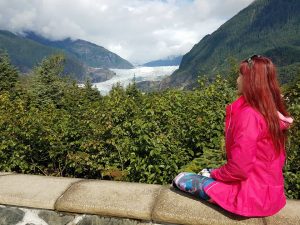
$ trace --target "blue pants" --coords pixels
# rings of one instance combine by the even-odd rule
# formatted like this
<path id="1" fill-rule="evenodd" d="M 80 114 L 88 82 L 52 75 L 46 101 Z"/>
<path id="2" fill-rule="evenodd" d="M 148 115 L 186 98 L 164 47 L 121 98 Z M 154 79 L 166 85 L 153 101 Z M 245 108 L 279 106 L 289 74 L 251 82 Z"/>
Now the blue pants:
<path id="1" fill-rule="evenodd" d="M 205 187 L 211 183 L 215 181 L 215 179 L 191 172 L 180 172 L 172 181 L 172 186 L 180 190 L 191 194 L 195 196 L 204 200 L 210 200 L 210 197 L 205 193 L 204 188 Z"/>

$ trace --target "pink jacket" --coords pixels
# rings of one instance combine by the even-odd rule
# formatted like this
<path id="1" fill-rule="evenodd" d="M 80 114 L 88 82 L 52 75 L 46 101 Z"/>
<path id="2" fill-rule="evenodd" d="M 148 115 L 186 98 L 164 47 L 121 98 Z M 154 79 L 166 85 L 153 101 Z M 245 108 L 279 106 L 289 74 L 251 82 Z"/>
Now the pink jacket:
<path id="1" fill-rule="evenodd" d="M 227 163 L 212 171 L 210 176 L 217 181 L 206 186 L 204 190 L 211 198 L 212 202 L 217 204 L 226 210 L 239 215 L 250 217 L 269 216 L 276 213 L 286 205 L 286 197 L 284 191 L 284 184 L 283 169 L 285 162 L 285 153 L 280 154 L 279 158 L 275 158 L 274 148 L 271 142 L 263 116 L 246 102 L 243 95 L 242 95 L 233 102 L 226 106 L 225 129 L 225 139 Z M 294 118 L 284 116 L 278 111 L 281 129 L 288 129 Z"/>

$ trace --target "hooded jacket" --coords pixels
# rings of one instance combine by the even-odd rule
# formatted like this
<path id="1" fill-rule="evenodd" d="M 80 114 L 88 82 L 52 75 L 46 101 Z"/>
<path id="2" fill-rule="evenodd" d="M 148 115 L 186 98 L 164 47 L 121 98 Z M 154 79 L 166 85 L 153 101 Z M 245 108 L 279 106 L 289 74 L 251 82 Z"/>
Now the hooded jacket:
<path id="1" fill-rule="evenodd" d="M 204 188 L 204 191 L 210 196 L 213 203 L 217 204 L 226 210 L 242 216 L 251 217 L 269 216 L 276 213 L 286 205 L 286 197 L 284 191 L 284 184 L 283 169 L 285 162 L 285 149 L 283 149 L 278 157 L 276 157 L 274 147 L 265 121 L 262 115 L 247 103 L 242 95 L 233 102 L 226 106 L 225 127 L 225 143 L 227 163 L 218 168 L 212 170 L 210 176 L 216 180 Z M 288 129 L 293 122 L 293 118 L 284 116 L 277 110 L 280 121 L 280 129 Z"/>

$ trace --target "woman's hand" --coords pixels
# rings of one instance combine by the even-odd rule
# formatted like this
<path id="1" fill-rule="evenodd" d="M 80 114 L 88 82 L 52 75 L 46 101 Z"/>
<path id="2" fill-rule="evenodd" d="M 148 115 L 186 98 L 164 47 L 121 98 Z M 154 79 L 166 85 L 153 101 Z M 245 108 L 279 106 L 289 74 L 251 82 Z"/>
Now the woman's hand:
<path id="1" fill-rule="evenodd" d="M 214 171 L 214 168 L 205 168 L 201 170 L 198 174 L 203 176 L 210 177 L 210 174 L 213 169 Z"/>

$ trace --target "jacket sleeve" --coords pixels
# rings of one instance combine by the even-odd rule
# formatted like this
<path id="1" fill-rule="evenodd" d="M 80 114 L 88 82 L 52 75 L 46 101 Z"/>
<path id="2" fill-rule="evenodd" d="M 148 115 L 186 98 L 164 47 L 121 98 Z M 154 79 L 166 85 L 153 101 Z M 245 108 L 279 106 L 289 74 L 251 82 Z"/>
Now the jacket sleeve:
<path id="1" fill-rule="evenodd" d="M 233 143 L 230 148 L 231 156 L 227 158 L 227 163 L 219 168 L 214 169 L 211 173 L 211 177 L 219 181 L 228 182 L 232 182 L 237 181 L 246 180 L 253 167 L 255 159 L 256 161 L 257 142 L 260 132 L 259 120 L 255 114 L 250 112 L 248 113 L 244 112 L 239 115 L 232 133 L 233 137 Z"/>

